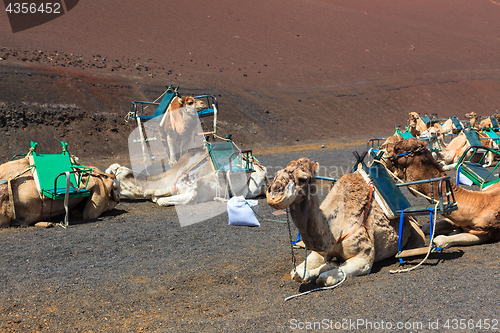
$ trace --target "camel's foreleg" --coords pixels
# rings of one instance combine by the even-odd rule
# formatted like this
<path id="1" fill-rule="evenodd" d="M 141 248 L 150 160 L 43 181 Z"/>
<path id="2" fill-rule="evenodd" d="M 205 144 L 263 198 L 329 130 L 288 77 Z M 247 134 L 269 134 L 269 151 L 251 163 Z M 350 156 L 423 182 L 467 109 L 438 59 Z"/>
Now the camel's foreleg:
<path id="1" fill-rule="evenodd" d="M 171 167 L 177 162 L 176 158 L 175 141 L 170 135 L 167 135 L 167 141 L 169 148 L 169 160 L 168 162 Z"/>
<path id="2" fill-rule="evenodd" d="M 436 246 L 444 249 L 453 246 L 459 246 L 463 245 L 465 246 L 479 244 L 483 243 L 489 240 L 489 236 L 485 235 L 476 235 L 469 233 L 460 233 L 448 236 L 440 235 L 434 238 L 433 242 Z"/>
<path id="3" fill-rule="evenodd" d="M 454 231 L 455 230 L 460 228 L 449 221 L 448 219 L 442 219 L 444 220 L 437 221 L 436 224 L 435 228 L 434 235 L 448 235 Z M 430 223 L 425 223 L 421 228 L 424 233 L 424 234 L 429 235 L 430 233 Z"/>
<path id="4" fill-rule="evenodd" d="M 332 286 L 336 284 L 341 281 L 344 277 L 364 275 L 370 273 L 374 260 L 374 255 L 366 255 L 363 251 L 360 254 L 347 260 L 341 265 L 320 274 L 316 280 L 316 284 L 320 286 Z"/>
<path id="5" fill-rule="evenodd" d="M 297 266 L 292 270 L 290 274 L 292 279 L 298 282 L 308 282 L 314 280 L 320 274 L 320 270 L 325 264 L 324 257 L 318 253 L 313 251 L 309 254 L 304 262 Z"/>

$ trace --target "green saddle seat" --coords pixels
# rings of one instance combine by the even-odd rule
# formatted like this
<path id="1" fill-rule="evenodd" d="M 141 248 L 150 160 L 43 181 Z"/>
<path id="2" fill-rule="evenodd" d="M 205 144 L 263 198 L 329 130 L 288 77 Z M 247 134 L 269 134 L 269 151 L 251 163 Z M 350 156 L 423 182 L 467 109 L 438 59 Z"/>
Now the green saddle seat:
<path id="1" fill-rule="evenodd" d="M 91 168 L 87 167 L 79 166 L 74 165 L 71 161 L 70 156 L 67 150 L 67 143 L 60 142 L 63 148 L 62 154 L 40 154 L 36 152 L 37 143 L 31 142 L 32 153 L 30 157 L 30 162 L 33 167 L 33 175 L 39 192 L 45 196 L 53 200 L 61 200 L 65 198 L 67 185 L 67 180 L 65 176 L 67 172 L 70 174 L 70 181 L 68 194 L 70 198 L 81 197 L 86 197 L 90 195 L 90 191 L 86 189 L 87 183 L 82 184 L 82 176 L 83 172 L 91 172 Z"/>

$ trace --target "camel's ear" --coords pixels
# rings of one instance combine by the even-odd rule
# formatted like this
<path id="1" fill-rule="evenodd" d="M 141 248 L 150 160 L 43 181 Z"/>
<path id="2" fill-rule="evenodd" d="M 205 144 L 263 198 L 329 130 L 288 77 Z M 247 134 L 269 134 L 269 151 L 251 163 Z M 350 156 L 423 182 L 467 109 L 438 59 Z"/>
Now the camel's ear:
<path id="1" fill-rule="evenodd" d="M 314 163 L 314 164 L 311 169 L 312 170 L 314 175 L 317 175 L 319 171 L 319 163 L 318 162 Z"/>

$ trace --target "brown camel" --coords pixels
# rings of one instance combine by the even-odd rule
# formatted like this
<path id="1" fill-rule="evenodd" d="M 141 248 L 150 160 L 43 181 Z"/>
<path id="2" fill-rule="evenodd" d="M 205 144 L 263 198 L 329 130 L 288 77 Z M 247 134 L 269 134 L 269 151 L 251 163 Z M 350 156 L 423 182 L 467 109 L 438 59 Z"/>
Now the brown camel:
<path id="1" fill-rule="evenodd" d="M 439 234 L 434 240 L 435 245 L 444 248 L 459 245 L 471 245 L 483 243 L 489 241 L 498 241 L 500 237 L 500 183 L 496 183 L 484 191 L 473 191 L 452 185 L 458 209 L 444 216 L 457 228 L 459 228 L 464 232 L 448 236 Z M 405 181 L 413 181 L 447 176 L 445 171 L 433 158 L 422 142 L 416 139 L 407 139 L 396 143 L 388 144 L 384 148 L 392 163 L 392 171 Z M 430 184 L 421 184 L 414 187 L 416 190 L 430 197 Z M 439 230 L 439 225 L 435 230 Z"/>
<path id="2" fill-rule="evenodd" d="M 23 158 L 0 165 L 0 179 L 11 179 L 12 196 L 9 195 L 8 182 L 0 185 L 0 227 L 4 227 L 26 225 L 32 225 L 37 222 L 46 220 L 50 216 L 56 216 L 65 213 L 64 200 L 52 200 L 43 196 L 38 192 L 33 175 L 31 170 L 28 170 L 30 164 L 28 158 Z M 106 211 L 114 208 L 119 201 L 118 196 L 115 194 L 113 176 L 107 174 L 100 171 L 96 168 L 92 167 L 91 174 L 87 188 L 91 193 L 89 197 L 69 199 L 69 208 L 74 207 L 83 202 L 82 215 L 83 219 L 92 219 L 96 218 Z M 83 179 L 84 184 L 88 176 L 87 172 Z M 13 200 L 14 210 L 13 210 L 9 200 Z"/>
<path id="3" fill-rule="evenodd" d="M 279 171 L 268 188 L 266 195 L 268 204 L 277 209 L 289 208 L 292 219 L 308 249 L 312 250 L 306 261 L 292 270 L 291 277 L 297 281 L 315 281 L 318 285 L 331 286 L 337 283 L 345 276 L 356 276 L 370 273 L 373 263 L 395 255 L 398 249 L 398 219 L 389 220 L 372 195 L 372 191 L 360 173 L 348 174 L 339 179 L 321 204 L 317 195 L 315 174 L 320 166 L 304 157 L 289 163 L 286 168 Z M 417 226 L 405 218 L 405 227 L 401 242 L 409 248 L 424 246 L 424 235 Z"/>

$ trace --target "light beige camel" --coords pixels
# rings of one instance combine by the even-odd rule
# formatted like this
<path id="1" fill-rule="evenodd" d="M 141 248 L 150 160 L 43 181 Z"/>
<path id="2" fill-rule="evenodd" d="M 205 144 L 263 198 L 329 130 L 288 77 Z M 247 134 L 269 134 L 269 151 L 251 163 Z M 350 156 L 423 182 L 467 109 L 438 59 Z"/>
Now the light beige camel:
<path id="1" fill-rule="evenodd" d="M 132 199 L 149 199 L 161 206 L 194 203 L 210 201 L 219 196 L 224 196 L 228 189 L 224 174 L 218 174 L 213 171 L 208 154 L 204 148 L 190 150 L 181 156 L 178 162 L 170 169 L 160 174 L 149 176 L 140 175 L 135 178 L 132 170 L 118 164 L 111 165 L 106 172 L 116 176 L 120 197 Z M 255 171 L 243 176 L 244 179 L 237 179 L 238 189 L 230 189 L 247 198 L 252 198 L 264 195 L 267 184 L 267 173 L 266 168 L 254 160 L 253 167 Z"/>
<path id="2" fill-rule="evenodd" d="M 449 118 L 442 124 L 438 123 L 434 123 L 433 127 L 437 132 L 439 134 L 444 134 L 442 135 L 449 134 L 458 134 L 460 131 L 455 126 L 450 118 Z M 463 129 L 463 125 L 462 123 L 462 127 Z"/>
<path id="3" fill-rule="evenodd" d="M 466 118 L 468 118 L 470 123 L 470 126 L 476 130 L 487 130 L 493 127 L 492 124 L 490 116 L 480 121 L 475 112 L 471 112 L 471 113 L 466 114 Z M 498 114 L 494 115 L 498 122 L 498 119 L 499 118 Z"/>
<path id="4" fill-rule="evenodd" d="M 53 200 L 41 196 L 37 189 L 34 178 L 31 170 L 28 170 L 30 164 L 28 158 L 23 158 L 0 165 L 0 179 L 11 179 L 12 196 L 9 195 L 8 182 L 0 185 L 0 227 L 27 225 L 32 225 L 40 221 L 44 221 L 51 216 L 56 216 L 65 213 L 64 200 Z M 83 202 L 83 206 L 82 215 L 83 219 L 92 219 L 96 218 L 106 211 L 113 209 L 119 201 L 118 196 L 115 194 L 113 177 L 100 171 L 93 167 L 87 188 L 92 193 L 89 197 L 69 199 L 69 207 L 70 209 Z M 12 199 L 14 206 L 13 210 L 9 200 Z M 84 177 L 84 184 L 88 176 L 88 172 Z"/>
<path id="5" fill-rule="evenodd" d="M 178 158 L 184 154 L 188 150 L 192 148 L 200 147 L 202 144 L 201 130 L 200 123 L 198 119 L 197 108 L 202 107 L 200 103 L 204 104 L 202 100 L 197 101 L 192 97 L 175 97 L 172 101 L 160 122 L 161 133 L 165 136 L 169 151 L 169 165 L 172 166 L 176 163 Z"/>
<path id="6" fill-rule="evenodd" d="M 465 118 L 469 120 L 469 124 L 470 128 L 471 128 L 478 131 L 479 130 L 482 128 L 481 124 L 475 112 L 472 112 L 465 114 Z M 491 121 L 490 124 L 491 126 Z"/>
<path id="7" fill-rule="evenodd" d="M 438 134 L 437 138 L 440 146 L 441 150 L 432 153 L 434 158 L 444 166 L 445 170 L 449 170 L 453 168 L 459 161 L 465 151 L 470 147 L 470 143 L 464 133 L 461 133 L 456 137 L 448 144 L 445 143 L 442 134 Z M 493 147 L 494 143 L 487 135 L 488 134 L 481 132 L 477 132 L 478 136 L 483 146 L 491 148 Z M 493 153 L 489 152 L 486 157 L 485 161 L 487 166 L 489 166 L 493 163 L 494 159 Z M 481 158 L 480 153 L 476 158 Z M 472 150 L 468 153 L 472 154 Z"/>
<path id="8" fill-rule="evenodd" d="M 498 241 L 500 237 L 500 183 L 496 183 L 484 191 L 473 191 L 458 187 L 452 181 L 452 188 L 459 209 L 444 216 L 454 224 L 455 228 L 460 228 L 463 232 L 449 236 L 441 235 L 435 237 L 434 242 L 439 247 L 446 248 L 451 246 L 480 244 L 489 241 Z M 442 168 L 433 158 L 422 142 L 416 139 L 407 139 L 394 144 L 389 144 L 384 147 L 387 155 L 391 157 L 392 169 L 403 181 L 413 181 L 447 176 Z M 415 185 L 416 190 L 429 196 L 431 191 L 429 184 Z M 441 225 L 437 225 L 436 231 L 440 229 Z M 438 197 L 436 192 L 433 197 Z M 449 222 L 443 222 L 446 226 Z"/>
<path id="9" fill-rule="evenodd" d="M 422 121 L 418 113 L 414 112 L 410 112 L 409 115 L 410 116 L 409 123 L 409 128 L 411 133 L 414 137 L 418 137 L 428 130 L 428 128 L 426 124 Z"/>
<path id="10" fill-rule="evenodd" d="M 313 251 L 304 262 L 292 270 L 291 277 L 297 281 L 315 281 L 318 285 L 329 286 L 336 284 L 345 276 L 356 276 L 370 273 L 373 263 L 395 255 L 398 247 L 398 219 L 389 220 L 373 197 L 370 189 L 360 173 L 348 174 L 340 178 L 321 204 L 317 195 L 316 180 L 315 176 L 319 165 L 304 158 L 289 162 L 286 168 L 279 171 L 268 188 L 266 195 L 268 204 L 277 209 L 289 208 L 292 219 L 299 231 L 307 248 Z M 418 227 L 405 218 L 405 227 L 401 242 L 410 248 L 424 246 L 424 237 Z"/>

